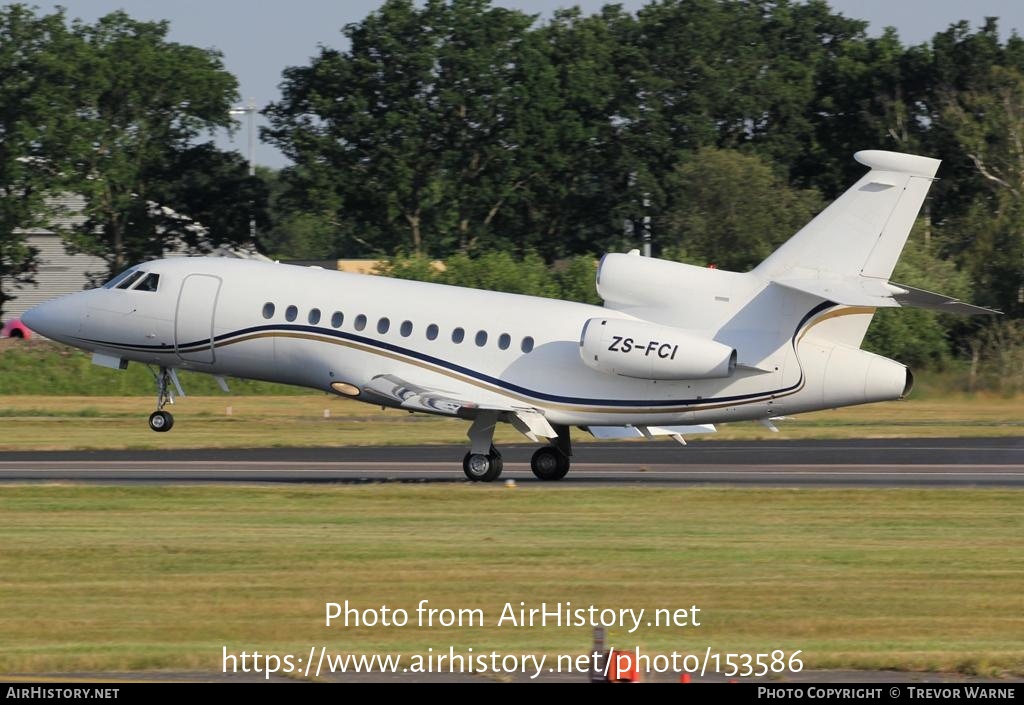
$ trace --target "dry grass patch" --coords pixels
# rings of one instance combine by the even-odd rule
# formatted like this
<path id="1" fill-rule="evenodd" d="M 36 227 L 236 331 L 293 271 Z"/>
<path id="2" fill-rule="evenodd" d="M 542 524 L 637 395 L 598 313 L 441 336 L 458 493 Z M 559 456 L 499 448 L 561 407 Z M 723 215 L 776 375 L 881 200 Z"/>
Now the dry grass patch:
<path id="1" fill-rule="evenodd" d="M 527 653 L 583 653 L 589 645 L 589 628 L 496 628 L 504 602 L 571 602 L 576 606 L 667 608 L 701 607 L 700 628 L 642 628 L 633 636 L 612 628 L 611 643 L 668 652 L 801 650 L 806 667 L 956 670 L 988 674 L 1024 673 L 1024 492 L 1003 490 L 563 489 L 451 486 L 181 487 L 5 486 L 0 498 L 0 672 L 177 669 L 218 670 L 221 648 L 300 654 L 319 644 L 337 652 L 421 652 L 450 646 Z M 323 623 L 325 601 L 413 610 L 422 598 L 438 607 L 482 609 L 486 624 L 468 628 L 326 628 Z"/>

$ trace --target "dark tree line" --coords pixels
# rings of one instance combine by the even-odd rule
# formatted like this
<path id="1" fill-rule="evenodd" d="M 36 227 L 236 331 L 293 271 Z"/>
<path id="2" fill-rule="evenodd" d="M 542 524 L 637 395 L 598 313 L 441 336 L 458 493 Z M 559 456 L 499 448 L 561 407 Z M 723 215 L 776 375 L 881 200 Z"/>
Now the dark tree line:
<path id="1" fill-rule="evenodd" d="M 939 177 L 897 276 L 922 287 L 950 291 L 1004 311 L 1011 320 L 1024 315 L 1024 42 L 1015 35 L 1001 39 L 994 17 L 977 29 L 959 22 L 920 46 L 904 46 L 894 30 L 869 38 L 864 21 L 842 16 L 821 0 L 657 0 L 631 15 L 614 4 L 589 17 L 576 9 L 558 11 L 548 22 L 480 0 L 389 0 L 363 21 L 344 28 L 348 49 L 326 47 L 308 64 L 285 71 L 282 98 L 265 111 L 272 125 L 263 135 L 295 162 L 280 175 L 280 225 L 299 219 L 308 256 L 374 256 L 479 257 L 490 252 L 535 253 L 548 260 L 638 246 L 640 223 L 648 216 L 657 255 L 743 270 L 752 266 L 861 175 L 852 153 L 869 148 L 920 153 L 943 159 Z M 920 363 L 964 351 L 980 324 L 913 312 L 903 322 L 881 315 L 869 338 L 879 349 L 899 351 Z M 283 251 L 295 241 L 279 226 L 266 243 Z M 399 262 L 395 271 L 420 271 Z"/>
<path id="2" fill-rule="evenodd" d="M 137 22 L 119 11 L 91 25 L 14 4 L 0 10 L 0 269 L 6 281 L 31 276 L 33 254 L 15 230 L 47 222 L 46 193 L 74 191 L 85 196 L 87 223 L 65 236 L 72 247 L 104 257 L 112 269 L 159 254 L 170 237 L 196 248 L 201 234 L 229 242 L 247 239 L 249 217 L 258 219 L 261 246 L 273 256 L 301 258 L 388 257 L 395 274 L 587 297 L 585 257 L 638 246 L 642 222 L 649 222 L 656 255 L 743 271 L 756 263 L 861 174 L 851 154 L 866 148 L 913 152 L 941 158 L 944 164 L 895 278 L 917 286 L 961 295 L 1007 313 L 994 338 L 990 322 L 948 320 L 926 312 L 879 315 L 869 339 L 879 349 L 924 363 L 978 349 L 979 340 L 1010 340 L 1024 312 L 1024 41 L 1000 36 L 995 18 L 976 29 L 959 22 L 919 46 L 905 46 L 893 30 L 870 38 L 864 21 L 840 15 L 821 0 L 654 0 L 634 15 L 611 3 L 593 15 L 563 8 L 547 21 L 482 0 L 386 0 L 362 21 L 346 26 L 336 46 L 322 46 L 308 64 L 284 71 L 281 99 L 265 110 L 270 126 L 262 136 L 292 159 L 292 167 L 250 178 L 240 155 L 215 149 L 208 136 L 228 124 L 237 86 L 216 52 L 167 42 L 167 23 Z M 443 277 L 411 257 L 450 259 L 455 265 Z M 570 258 L 569 268 L 542 276 L 537 268 Z M 507 269 L 484 277 L 473 266 Z"/>
<path id="3" fill-rule="evenodd" d="M 160 256 L 170 240 L 179 241 L 178 249 L 197 250 L 206 244 L 247 240 L 250 216 L 266 224 L 266 184 L 248 175 L 248 164 L 237 153 L 218 150 L 209 140 L 213 131 L 231 125 L 229 111 L 237 97 L 237 80 L 223 68 L 219 53 L 167 41 L 167 22 L 141 22 L 117 11 L 89 24 L 67 18 L 62 10 L 44 15 L 25 5 L 14 4 L 0 8 L 0 273 L 6 283 L 31 282 L 37 253 L 27 246 L 21 231 L 48 226 L 60 215 L 51 204 L 55 195 L 76 194 L 84 198 L 83 223 L 62 233 L 70 250 L 99 256 L 108 263 L 108 272 L 95 272 L 98 279 L 138 261 Z M 0 286 L 0 313 L 11 292 L 8 285 Z"/>

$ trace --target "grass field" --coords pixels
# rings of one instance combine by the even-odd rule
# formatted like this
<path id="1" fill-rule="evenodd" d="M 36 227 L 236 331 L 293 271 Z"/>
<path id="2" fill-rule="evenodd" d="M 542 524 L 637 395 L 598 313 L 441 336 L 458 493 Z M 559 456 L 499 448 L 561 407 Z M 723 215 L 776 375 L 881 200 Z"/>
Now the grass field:
<path id="1" fill-rule="evenodd" d="M 0 672 L 34 672 L 220 668 L 221 649 L 302 654 L 320 644 L 335 652 L 424 652 L 427 648 L 496 649 L 506 653 L 584 653 L 590 645 L 590 628 L 496 628 L 503 603 L 566 602 L 615 608 L 700 608 L 701 627 L 642 628 L 633 635 L 612 628 L 609 643 L 664 652 L 801 650 L 806 668 L 883 668 L 955 671 L 992 676 L 1024 673 L 1024 492 L 998 490 L 933 490 L 545 489 L 484 486 L 132 487 L 59 486 L 4 486 L 0 496 Z M 323 603 L 348 601 L 362 608 L 414 608 L 424 598 L 437 608 L 480 608 L 485 626 L 468 628 L 326 628 Z"/>
<path id="2" fill-rule="evenodd" d="M 152 410 L 152 400 L 138 397 L 76 397 L 0 396 L 0 450 L 237 447 L 404 445 L 465 442 L 468 422 L 378 408 L 329 395 L 311 393 L 299 396 L 189 397 L 172 407 L 176 426 L 167 434 L 150 432 L 145 419 Z M 1024 398 L 950 397 L 940 399 L 910 400 L 804 414 L 778 423 L 780 434 L 753 422 L 719 425 L 719 433 L 697 437 L 693 440 L 738 439 L 867 438 L 910 437 L 997 436 L 1024 436 Z M 524 438 L 504 423 L 497 432 L 496 443 L 523 442 Z M 589 434 L 574 430 L 576 440 L 590 440 Z"/>

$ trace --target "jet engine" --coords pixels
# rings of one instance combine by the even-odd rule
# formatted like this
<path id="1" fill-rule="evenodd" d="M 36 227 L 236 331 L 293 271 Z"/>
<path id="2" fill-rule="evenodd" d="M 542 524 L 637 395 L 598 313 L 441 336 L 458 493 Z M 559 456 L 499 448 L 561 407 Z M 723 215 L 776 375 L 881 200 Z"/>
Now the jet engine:
<path id="1" fill-rule="evenodd" d="M 679 329 L 641 321 L 611 318 L 592 318 L 583 325 L 580 342 L 580 355 L 585 365 L 604 373 L 649 380 L 677 380 L 722 378 L 730 376 L 735 369 L 737 356 L 736 350 L 724 344 Z"/>

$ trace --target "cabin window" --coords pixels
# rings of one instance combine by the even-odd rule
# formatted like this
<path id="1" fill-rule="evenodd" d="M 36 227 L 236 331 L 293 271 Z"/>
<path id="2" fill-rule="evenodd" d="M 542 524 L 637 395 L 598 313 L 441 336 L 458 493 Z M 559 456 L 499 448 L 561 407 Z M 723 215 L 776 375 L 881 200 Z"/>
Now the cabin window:
<path id="1" fill-rule="evenodd" d="M 364 314 L 360 314 L 355 318 L 354 326 L 357 331 L 362 331 L 365 327 L 367 322 L 367 318 Z"/>
<path id="2" fill-rule="evenodd" d="M 463 328 L 458 327 L 453 330 L 452 335 L 452 342 L 459 344 L 463 342 L 465 336 L 465 332 Z"/>
<path id="3" fill-rule="evenodd" d="M 343 322 L 344 318 L 342 312 L 337 311 L 333 313 L 331 319 L 331 326 L 335 328 L 340 328 Z"/>
<path id="4" fill-rule="evenodd" d="M 126 289 L 138 280 L 145 272 L 135 270 L 128 276 L 119 282 L 116 286 L 117 289 Z"/>
<path id="5" fill-rule="evenodd" d="M 498 343 L 498 347 L 502 350 L 507 350 L 510 346 L 511 342 L 511 338 L 509 334 L 504 333 L 499 336 Z"/>
<path id="6" fill-rule="evenodd" d="M 143 291 L 154 292 L 157 290 L 159 283 L 159 275 L 154 273 L 150 273 L 137 284 L 133 289 L 136 291 Z"/>
<path id="7" fill-rule="evenodd" d="M 292 322 L 296 320 L 298 311 L 296 306 L 290 304 L 286 309 L 285 317 L 287 321 Z"/>
<path id="8" fill-rule="evenodd" d="M 270 319 L 274 316 L 275 310 L 275 304 L 271 302 L 266 302 L 263 307 L 262 314 L 265 319 Z"/>
<path id="9" fill-rule="evenodd" d="M 378 333 L 382 334 L 386 334 L 390 327 L 390 322 L 387 317 L 383 317 L 378 320 L 377 329 Z"/>
<path id="10" fill-rule="evenodd" d="M 439 327 L 435 324 L 429 324 L 426 330 L 426 338 L 429 340 L 434 340 L 438 337 L 439 331 Z"/>
<path id="11" fill-rule="evenodd" d="M 522 352 L 529 353 L 533 350 L 534 346 L 534 340 L 531 336 L 527 336 L 522 339 L 521 348 Z"/>
<path id="12" fill-rule="evenodd" d="M 308 317 L 308 321 L 310 325 L 314 325 L 318 324 L 321 318 L 321 312 L 318 308 L 314 308 L 309 311 Z"/>
<path id="13" fill-rule="evenodd" d="M 483 347 L 487 344 L 488 336 L 487 331 L 481 330 L 476 333 L 475 339 L 475 344 L 479 347 Z"/>
<path id="14" fill-rule="evenodd" d="M 413 325 L 411 321 L 405 320 L 401 325 L 400 332 L 403 337 L 408 337 L 412 334 L 413 330 Z"/>

